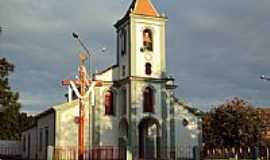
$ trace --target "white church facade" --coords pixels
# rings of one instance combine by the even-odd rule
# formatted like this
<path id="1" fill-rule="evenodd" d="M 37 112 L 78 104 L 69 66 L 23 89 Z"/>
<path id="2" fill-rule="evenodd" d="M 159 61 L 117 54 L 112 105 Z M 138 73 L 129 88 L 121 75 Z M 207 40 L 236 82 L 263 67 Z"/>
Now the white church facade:
<path id="1" fill-rule="evenodd" d="M 153 5 L 150 0 L 134 0 L 124 17 L 118 21 L 115 25 L 117 36 L 117 63 L 105 70 L 93 75 L 94 80 L 103 82 L 102 87 L 96 87 L 90 95 L 93 99 L 89 101 L 89 96 L 85 97 L 86 101 L 85 112 L 85 131 L 84 135 L 85 139 L 85 147 L 88 151 L 94 148 L 111 147 L 119 147 L 123 146 L 127 149 L 126 159 L 155 159 L 162 158 L 166 159 L 178 157 L 193 158 L 180 156 L 180 147 L 199 147 L 201 139 L 199 111 L 178 100 L 174 96 L 174 79 L 167 76 L 166 67 L 166 26 L 167 18 L 159 14 Z M 79 102 L 78 99 L 58 105 L 52 107 L 36 116 L 36 124 L 32 127 L 22 133 L 23 154 L 22 158 L 46 160 L 48 156 L 47 150 L 48 146 L 60 149 L 67 150 L 71 148 L 78 148 L 78 123 L 76 123 L 76 118 L 79 114 Z"/>

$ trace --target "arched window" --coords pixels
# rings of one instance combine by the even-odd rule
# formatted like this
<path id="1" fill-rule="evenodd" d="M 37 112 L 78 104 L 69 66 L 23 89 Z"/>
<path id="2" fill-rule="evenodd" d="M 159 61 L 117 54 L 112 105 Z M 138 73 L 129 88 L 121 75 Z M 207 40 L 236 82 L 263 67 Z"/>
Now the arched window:
<path id="1" fill-rule="evenodd" d="M 152 65 L 150 63 L 146 63 L 145 66 L 145 74 L 147 75 L 151 75 L 152 73 Z"/>
<path id="2" fill-rule="evenodd" d="M 127 33 L 125 29 L 122 30 L 121 43 L 121 54 L 122 56 L 126 54 L 127 48 L 126 50 L 127 44 Z"/>
<path id="3" fill-rule="evenodd" d="M 144 49 L 149 50 L 147 51 L 152 51 L 153 49 L 153 42 L 152 31 L 149 29 L 145 29 L 143 32 L 143 43 Z"/>
<path id="4" fill-rule="evenodd" d="M 126 66 L 124 64 L 122 67 L 122 76 L 125 76 L 126 74 Z"/>
<path id="5" fill-rule="evenodd" d="M 145 89 L 143 93 L 143 111 L 146 112 L 154 112 L 154 97 L 153 90 L 149 87 L 145 88 Z"/>
<path id="6" fill-rule="evenodd" d="M 122 98 L 123 98 L 122 102 L 121 115 L 126 115 L 127 111 L 127 93 L 126 89 L 123 89 L 122 92 Z"/>
<path id="7" fill-rule="evenodd" d="M 112 91 L 108 91 L 105 95 L 105 115 L 113 115 L 114 108 L 113 107 L 113 102 L 114 104 L 113 99 L 113 92 Z"/>

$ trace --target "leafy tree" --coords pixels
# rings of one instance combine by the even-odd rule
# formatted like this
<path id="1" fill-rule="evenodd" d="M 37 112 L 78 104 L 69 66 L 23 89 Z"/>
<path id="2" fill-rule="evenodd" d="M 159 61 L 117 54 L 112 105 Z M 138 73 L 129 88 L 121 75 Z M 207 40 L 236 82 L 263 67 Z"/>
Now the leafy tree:
<path id="1" fill-rule="evenodd" d="M 4 58 L 0 58 L 0 139 L 5 140 L 15 140 L 20 138 L 20 134 L 23 128 L 32 123 L 32 119 L 27 117 L 26 115 L 19 112 L 21 107 L 20 103 L 18 103 L 19 95 L 19 93 L 12 91 L 10 86 L 9 85 L 8 77 L 14 70 L 14 65 L 10 63 Z M 22 124 L 22 123 L 26 123 L 27 124 Z"/>
<path id="2" fill-rule="evenodd" d="M 262 123 L 262 116 L 257 109 L 252 106 L 247 102 L 239 98 L 235 98 L 229 101 L 228 101 L 214 109 L 204 115 L 203 120 L 203 138 L 206 148 L 232 147 L 249 146 L 255 146 L 262 142 L 262 132 L 264 129 L 264 123 Z"/>
<path id="3" fill-rule="evenodd" d="M 27 113 L 20 113 L 19 117 L 19 121 L 20 133 L 25 130 L 27 129 L 35 123 L 35 118 L 32 116 L 28 116 Z"/>
<path id="4" fill-rule="evenodd" d="M 262 129 L 262 142 L 261 140 L 262 145 L 267 146 L 269 147 L 270 145 L 270 127 L 269 126 L 270 122 L 270 112 L 269 108 L 256 108 L 257 113 L 259 116 L 257 117 L 259 117 L 261 121 L 260 125 Z"/>

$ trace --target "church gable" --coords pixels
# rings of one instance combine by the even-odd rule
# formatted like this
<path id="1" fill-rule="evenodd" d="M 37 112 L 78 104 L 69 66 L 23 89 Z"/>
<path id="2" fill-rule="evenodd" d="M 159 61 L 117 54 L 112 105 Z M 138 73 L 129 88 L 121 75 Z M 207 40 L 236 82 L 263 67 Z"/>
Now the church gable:
<path id="1" fill-rule="evenodd" d="M 62 104 L 56 105 L 52 107 L 55 111 L 64 111 L 79 105 L 79 100 L 77 99 L 70 102 L 67 102 Z"/>
<path id="2" fill-rule="evenodd" d="M 115 81 L 119 80 L 119 69 L 118 65 L 114 65 L 110 67 L 109 67 L 106 69 L 100 72 L 95 74 L 94 76 L 96 80 L 99 80 L 109 82 Z"/>

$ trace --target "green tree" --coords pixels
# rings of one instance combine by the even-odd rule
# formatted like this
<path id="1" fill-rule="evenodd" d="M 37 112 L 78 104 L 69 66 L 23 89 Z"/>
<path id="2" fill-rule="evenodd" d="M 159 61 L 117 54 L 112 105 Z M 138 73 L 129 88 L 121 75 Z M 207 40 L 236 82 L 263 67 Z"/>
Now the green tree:
<path id="1" fill-rule="evenodd" d="M 252 106 L 247 102 L 243 100 L 238 98 L 233 98 L 235 99 L 230 100 L 214 109 L 204 115 L 203 120 L 203 138 L 206 148 L 227 147 L 254 146 L 258 145 L 262 139 L 262 132 L 264 129 L 264 124 L 262 121 L 261 114 L 258 113 L 257 109 Z"/>
<path id="2" fill-rule="evenodd" d="M 20 138 L 20 134 L 23 129 L 32 123 L 32 117 L 28 118 L 25 114 L 19 112 L 21 107 L 20 103 L 18 103 L 19 95 L 19 93 L 12 91 L 10 85 L 9 87 L 9 82 L 8 78 L 10 74 L 14 71 L 14 65 L 10 63 L 4 58 L 0 58 L 0 139 L 5 140 L 16 140 Z"/>
<path id="3" fill-rule="evenodd" d="M 35 120 L 33 116 L 28 116 L 27 113 L 20 113 L 19 118 L 19 123 L 20 133 L 25 130 L 27 129 L 34 124 Z"/>

